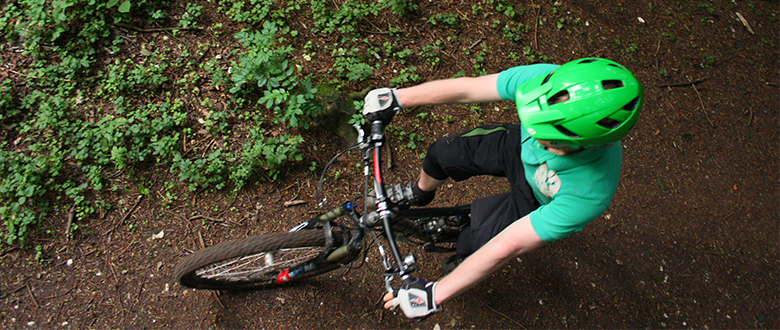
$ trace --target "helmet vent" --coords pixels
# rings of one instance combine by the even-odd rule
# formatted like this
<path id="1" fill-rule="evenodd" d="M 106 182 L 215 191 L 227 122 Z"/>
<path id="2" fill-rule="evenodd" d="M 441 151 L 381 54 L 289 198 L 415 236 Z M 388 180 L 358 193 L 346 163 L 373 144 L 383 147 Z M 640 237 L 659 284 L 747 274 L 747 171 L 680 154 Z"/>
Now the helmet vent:
<path id="1" fill-rule="evenodd" d="M 578 64 L 582 64 L 591 63 L 599 60 L 597 59 L 594 58 L 590 59 L 586 59 L 582 61 L 578 62 Z"/>
<path id="2" fill-rule="evenodd" d="M 606 81 L 602 81 L 602 85 L 604 89 L 604 90 L 608 90 L 623 87 L 624 85 L 622 81 L 618 80 L 604 80 Z"/>
<path id="3" fill-rule="evenodd" d="M 639 102 L 639 97 L 636 97 L 631 101 L 621 108 L 623 110 L 630 111 L 635 111 Z"/>
<path id="4" fill-rule="evenodd" d="M 563 134 L 570 138 L 579 138 L 582 137 L 578 135 L 563 127 L 559 125 L 557 125 L 553 126 Z"/>
<path id="5" fill-rule="evenodd" d="M 551 77 L 557 70 L 553 70 L 555 71 L 550 72 L 544 79 L 541 84 L 542 85 L 546 84 L 549 80 Z"/>
<path id="6" fill-rule="evenodd" d="M 603 127 L 609 129 L 614 129 L 618 127 L 622 122 L 618 121 L 609 118 L 605 118 L 601 120 L 596 123 Z"/>
<path id="7" fill-rule="evenodd" d="M 548 98 L 548 105 L 551 105 L 563 102 L 569 99 L 569 95 L 568 91 L 564 90 L 553 95 L 552 97 Z"/>

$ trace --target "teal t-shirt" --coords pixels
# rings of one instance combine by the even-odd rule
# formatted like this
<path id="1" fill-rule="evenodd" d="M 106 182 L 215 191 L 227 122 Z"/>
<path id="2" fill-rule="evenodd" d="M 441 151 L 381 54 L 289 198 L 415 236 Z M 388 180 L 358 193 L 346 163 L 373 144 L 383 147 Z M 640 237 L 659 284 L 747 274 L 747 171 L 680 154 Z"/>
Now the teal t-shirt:
<path id="1" fill-rule="evenodd" d="M 619 142 L 586 149 L 575 154 L 560 156 L 549 152 L 523 129 L 521 155 L 526 179 L 541 206 L 530 214 L 532 226 L 541 239 L 548 242 L 558 240 L 582 229 L 607 209 L 617 188 L 620 175 L 622 156 L 622 147 Z M 519 85 L 542 74 L 546 74 L 559 66 L 549 64 L 537 64 L 526 66 L 520 66 L 499 73 L 497 86 L 501 97 L 506 100 L 514 100 Z"/>

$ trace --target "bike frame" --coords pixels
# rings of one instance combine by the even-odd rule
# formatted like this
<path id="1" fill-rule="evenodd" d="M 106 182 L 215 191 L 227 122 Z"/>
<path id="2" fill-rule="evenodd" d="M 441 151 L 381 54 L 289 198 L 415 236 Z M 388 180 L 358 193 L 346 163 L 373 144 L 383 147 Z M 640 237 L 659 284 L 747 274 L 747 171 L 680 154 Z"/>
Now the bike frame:
<path id="1" fill-rule="evenodd" d="M 283 271 L 278 276 L 276 282 L 282 284 L 302 275 L 312 272 L 321 273 L 329 271 L 350 263 L 356 259 L 363 250 L 363 241 L 367 232 L 382 225 L 392 258 L 385 255 L 383 247 L 379 244 L 379 251 L 383 258 L 384 273 L 387 291 L 393 292 L 391 281 L 398 276 L 404 284 L 417 280 L 412 275 L 417 269 L 413 254 L 402 258 L 396 241 L 393 225 L 404 219 L 411 218 L 470 215 L 470 205 L 446 208 L 427 208 L 399 210 L 387 196 L 383 182 L 381 150 L 385 143 L 384 122 L 376 121 L 371 124 L 370 134 L 365 138 L 361 128 L 356 126 L 359 132 L 364 168 L 364 175 L 373 177 L 376 211 L 359 215 L 353 202 L 347 202 L 311 220 L 298 225 L 290 231 L 322 229 L 326 238 L 326 247 L 318 257 Z M 347 216 L 358 226 L 350 231 L 341 231 L 344 236 L 342 245 L 336 247 L 333 235 L 334 221 L 341 216 Z"/>

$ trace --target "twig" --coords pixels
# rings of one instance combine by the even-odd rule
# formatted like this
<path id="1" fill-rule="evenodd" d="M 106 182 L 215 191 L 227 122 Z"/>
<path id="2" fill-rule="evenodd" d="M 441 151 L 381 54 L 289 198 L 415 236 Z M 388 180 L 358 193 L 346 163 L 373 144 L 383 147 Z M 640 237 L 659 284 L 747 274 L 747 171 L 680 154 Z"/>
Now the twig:
<path id="1" fill-rule="evenodd" d="M 213 294 L 215 298 L 218 303 L 223 309 L 226 308 L 224 304 L 222 303 L 220 297 L 219 299 L 219 295 L 217 291 L 212 291 Z"/>
<path id="2" fill-rule="evenodd" d="M 654 59 L 656 72 L 660 74 L 659 67 L 658 53 L 659 53 L 662 39 L 659 38 L 656 51 L 654 55 Z"/>
<path id="3" fill-rule="evenodd" d="M 235 196 L 231 202 L 221 213 L 216 216 L 218 217 L 222 217 L 223 214 L 229 210 L 233 206 L 237 199 L 240 193 L 241 192 L 237 192 Z"/>
<path id="4" fill-rule="evenodd" d="M 525 326 L 516 320 L 513 319 L 509 317 L 503 313 L 495 309 L 489 305 L 486 305 L 488 308 L 508 320 L 513 322 L 519 326 L 523 329 L 527 329 Z"/>
<path id="5" fill-rule="evenodd" d="M 691 81 L 691 85 L 695 91 L 700 102 L 702 109 L 702 110 L 710 124 L 714 129 L 715 125 L 709 116 L 707 112 L 704 104 L 700 94 L 698 90 L 695 85 Z M 690 82 L 690 77 L 686 76 L 686 79 L 687 77 Z"/>
<path id="6" fill-rule="evenodd" d="M 192 217 L 191 217 L 187 220 L 190 221 L 196 220 L 200 219 L 203 219 L 217 223 L 222 223 L 222 224 L 226 223 L 230 223 L 235 225 L 239 225 L 241 224 L 234 222 L 236 221 L 229 220 L 225 220 L 217 218 L 214 218 L 206 216 L 201 215 L 197 215 Z"/>
<path id="7" fill-rule="evenodd" d="M 138 242 L 133 241 L 133 242 L 129 244 L 124 248 L 117 253 L 115 257 L 111 260 L 112 262 L 116 260 L 122 255 L 131 247 L 137 243 Z"/>
<path id="8" fill-rule="evenodd" d="M 479 44 L 482 43 L 483 39 L 480 39 L 470 45 L 469 49 L 473 49 L 475 47 Z"/>
<path id="9" fill-rule="evenodd" d="M 755 33 L 750 26 L 745 18 L 738 12 L 736 12 L 736 14 L 742 23 L 747 29 L 751 34 L 755 35 Z"/>
<path id="10" fill-rule="evenodd" d="M 536 16 L 535 20 L 534 33 L 534 50 L 538 49 L 538 43 L 537 41 L 539 17 L 541 12 L 541 5 L 535 5 L 532 1 L 532 7 L 536 7 L 537 10 L 535 10 L 537 15 Z"/>
<path id="11" fill-rule="evenodd" d="M 117 229 L 121 224 L 125 222 L 134 211 L 137 207 L 145 195 L 139 195 L 136 202 L 135 203 L 128 212 L 124 215 L 120 221 L 113 226 L 113 227 L 103 234 L 103 236 L 105 236 L 111 233 Z"/>
<path id="12" fill-rule="evenodd" d="M 115 272 L 114 268 L 110 261 L 108 261 L 105 259 L 102 260 L 108 265 L 108 266 L 112 276 L 115 282 L 119 283 L 118 279 Z"/>
<path id="13" fill-rule="evenodd" d="M 205 249 L 205 244 L 202 235 L 200 231 L 198 231 L 197 234 L 198 238 L 201 248 L 201 249 Z"/>
<path id="14" fill-rule="evenodd" d="M 29 285 L 24 286 L 26 287 L 27 291 L 36 307 L 39 308 L 40 308 L 40 306 L 37 301 L 34 295 L 29 286 Z"/>
<path id="15" fill-rule="evenodd" d="M 132 30 L 137 32 L 144 33 L 161 32 L 179 30 L 203 30 L 199 27 L 190 27 L 186 28 L 180 27 L 155 28 L 148 29 L 144 29 L 131 25 L 124 23 L 112 23 L 116 26 Z"/>
<path id="16" fill-rule="evenodd" d="M 708 78 L 698 80 L 694 81 L 689 80 L 688 82 L 659 85 L 657 87 L 663 88 L 666 87 L 685 87 L 701 83 L 707 80 Z"/>
<path id="17" fill-rule="evenodd" d="M 288 207 L 295 206 L 303 204 L 307 203 L 306 202 L 305 200 L 294 200 L 290 201 L 284 202 L 284 207 Z"/>
<path id="18" fill-rule="evenodd" d="M 588 57 L 593 57 L 602 52 L 608 49 L 608 48 L 605 47 L 605 48 L 600 49 L 596 51 L 595 51 L 588 55 Z"/>

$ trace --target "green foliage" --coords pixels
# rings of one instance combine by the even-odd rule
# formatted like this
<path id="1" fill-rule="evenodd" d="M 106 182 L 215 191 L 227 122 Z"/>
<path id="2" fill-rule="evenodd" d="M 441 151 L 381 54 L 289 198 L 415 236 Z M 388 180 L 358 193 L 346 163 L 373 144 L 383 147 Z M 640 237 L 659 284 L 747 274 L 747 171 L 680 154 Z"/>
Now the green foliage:
<path id="1" fill-rule="evenodd" d="M 15 92 L 12 83 L 11 79 L 6 79 L 0 82 L 0 123 L 17 115 L 21 112 L 20 111 L 17 106 L 17 103 L 15 97 Z"/>
<path id="2" fill-rule="evenodd" d="M 202 13 L 201 13 L 203 6 L 192 4 L 194 3 L 187 3 L 185 12 L 182 16 L 178 24 L 181 28 L 191 28 L 196 26 L 196 20 L 200 17 Z"/>
<path id="3" fill-rule="evenodd" d="M 5 241 L 10 244 L 18 240 L 23 240 L 27 233 L 29 227 L 35 226 L 46 213 L 49 203 L 41 199 L 48 188 L 54 184 L 50 178 L 57 176 L 62 168 L 61 157 L 61 151 L 56 149 L 47 154 L 42 153 L 36 156 L 32 156 L 22 153 L 6 150 L 6 144 L 4 141 L 0 147 L 0 176 L 4 177 L 0 182 L 0 195 L 3 203 L 0 207 L 0 214 L 6 228 Z"/>
<path id="4" fill-rule="evenodd" d="M 707 3 L 700 3 L 699 2 L 698 7 L 704 9 L 707 13 L 712 14 L 714 14 L 715 11 L 711 4 Z"/>
<path id="5" fill-rule="evenodd" d="M 277 44 L 279 34 L 288 34 L 289 28 L 279 29 L 275 23 L 266 20 L 261 31 L 250 32 L 245 30 L 236 34 L 236 38 L 243 43 L 246 51 L 233 68 L 231 79 L 234 85 L 229 92 L 241 96 L 260 91 L 264 94 L 257 102 L 273 111 L 277 121 L 286 123 L 293 127 L 299 127 L 308 128 L 310 124 L 308 117 L 318 112 L 320 108 L 316 102 L 314 95 L 317 91 L 309 79 L 299 80 L 296 74 L 294 65 L 290 64 L 290 53 L 293 49 L 288 46 L 281 46 Z"/>
<path id="6" fill-rule="evenodd" d="M 391 10 L 396 14 L 400 15 L 404 17 L 408 17 L 413 11 L 417 9 L 416 1 L 412 0 L 390 0 L 389 2 Z"/>
<path id="7" fill-rule="evenodd" d="M 337 32 L 349 35 L 358 31 L 361 25 L 366 24 L 365 18 L 376 16 L 390 5 L 391 7 L 394 5 L 383 2 L 371 2 L 365 3 L 357 1 L 347 1 L 334 8 L 334 3 L 329 0 L 311 0 L 311 10 L 315 23 L 315 28 L 313 32 L 325 34 L 329 34 Z M 390 1 L 394 3 L 400 1 Z"/>
<path id="8" fill-rule="evenodd" d="M 251 139 L 243 147 L 243 152 L 240 159 L 231 172 L 230 177 L 235 184 L 237 190 L 252 182 L 261 169 L 266 170 L 271 179 L 277 179 L 284 165 L 290 161 L 298 161 L 302 160 L 302 156 L 298 152 L 298 145 L 304 142 L 302 136 L 291 136 L 286 134 L 278 138 L 268 137 L 264 137 L 264 131 L 255 129 L 251 131 Z"/>
<path id="9" fill-rule="evenodd" d="M 547 56 L 542 54 L 535 51 L 529 46 L 525 46 L 523 50 L 523 54 L 525 57 L 527 62 L 530 63 L 543 63 L 548 62 L 551 60 Z"/>
<path id="10" fill-rule="evenodd" d="M 521 43 L 522 39 L 532 28 L 530 25 L 526 25 L 519 22 L 513 25 L 506 25 L 501 29 L 505 37 L 511 41 L 515 43 Z"/>
<path id="11" fill-rule="evenodd" d="M 255 24 L 260 23 L 270 17 L 275 23 L 280 24 L 283 18 L 293 11 L 301 9 L 300 2 L 296 1 L 288 2 L 283 2 L 272 0 L 219 0 L 218 3 L 221 7 L 217 7 L 231 18 L 235 22 Z"/>
<path id="12" fill-rule="evenodd" d="M 437 25 L 440 23 L 444 23 L 452 27 L 457 28 L 459 25 L 459 15 L 452 13 L 440 13 L 429 17 L 427 21 L 433 25 Z"/>
<path id="13" fill-rule="evenodd" d="M 234 64 L 235 72 L 226 74 L 222 62 L 212 58 L 198 65 L 208 47 L 160 47 L 152 42 L 138 45 L 139 50 L 125 54 L 119 50 L 130 45 L 112 34 L 117 28 L 110 23 L 160 20 L 164 18 L 165 1 L 130 1 L 112 0 L 105 2 L 29 0 L 9 3 L 0 14 L 0 32 L 6 42 L 21 45 L 31 65 L 21 75 L 27 82 L 24 90 L 16 90 L 11 79 L 0 81 L 0 122 L 4 126 L 3 135 L 13 140 L 0 143 L 0 217 L 5 229 L 4 239 L 7 243 L 24 242 L 32 230 L 54 209 L 70 208 L 78 219 L 88 218 L 106 202 L 95 200 L 95 192 L 112 187 L 112 178 L 121 172 L 133 178 L 140 171 L 143 176 L 151 166 L 167 165 L 178 178 L 192 189 L 203 187 L 226 188 L 229 184 L 238 189 L 258 178 L 277 179 L 288 163 L 302 160 L 296 148 L 303 141 L 300 136 L 262 137 L 262 115 L 245 116 L 250 122 L 241 129 L 253 138 L 242 151 L 231 137 L 233 112 L 214 105 L 206 99 L 192 103 L 201 85 L 207 81 L 230 88 L 236 100 L 229 107 L 242 108 L 245 96 L 259 92 L 265 95 L 258 100 L 275 113 L 275 121 L 294 127 L 308 127 L 305 117 L 318 111 L 313 97 L 316 90 L 308 80 L 299 78 L 290 57 L 291 47 L 280 46 L 284 36 L 294 36 L 296 31 L 280 30 L 275 22 L 264 22 L 262 31 L 240 33 L 237 37 L 244 45 L 244 51 Z M 177 26 L 193 28 L 204 7 L 188 3 Z M 212 144 L 203 149 L 193 139 L 194 131 L 211 137 Z M 138 192 L 149 194 L 149 187 L 139 186 Z M 213 74 L 204 80 L 198 72 Z M 77 226 L 67 229 L 70 236 Z M 192 112 L 199 105 L 202 112 Z"/>
<path id="14" fill-rule="evenodd" d="M 436 40 L 435 45 L 427 45 L 422 47 L 421 52 L 417 55 L 424 60 L 429 67 L 433 67 L 439 63 L 440 59 L 439 54 L 441 50 L 441 40 Z"/>
<path id="15" fill-rule="evenodd" d="M 513 19 L 519 18 L 521 16 L 525 13 L 525 9 L 521 8 L 516 10 L 513 4 L 508 4 L 503 1 L 498 1 L 495 8 L 499 12 L 507 16 L 508 18 Z"/>
<path id="16" fill-rule="evenodd" d="M 351 81 L 362 81 L 371 77 L 374 72 L 374 67 L 362 61 L 362 56 L 356 55 L 360 52 L 354 48 L 347 50 L 343 48 L 340 48 L 333 50 L 332 55 L 335 62 L 333 68 L 339 77 L 346 78 Z"/>
<path id="17" fill-rule="evenodd" d="M 410 67 L 402 69 L 397 77 L 393 78 L 390 82 L 391 86 L 402 86 L 420 82 L 421 78 L 416 72 L 418 68 L 415 66 L 410 66 Z"/>

